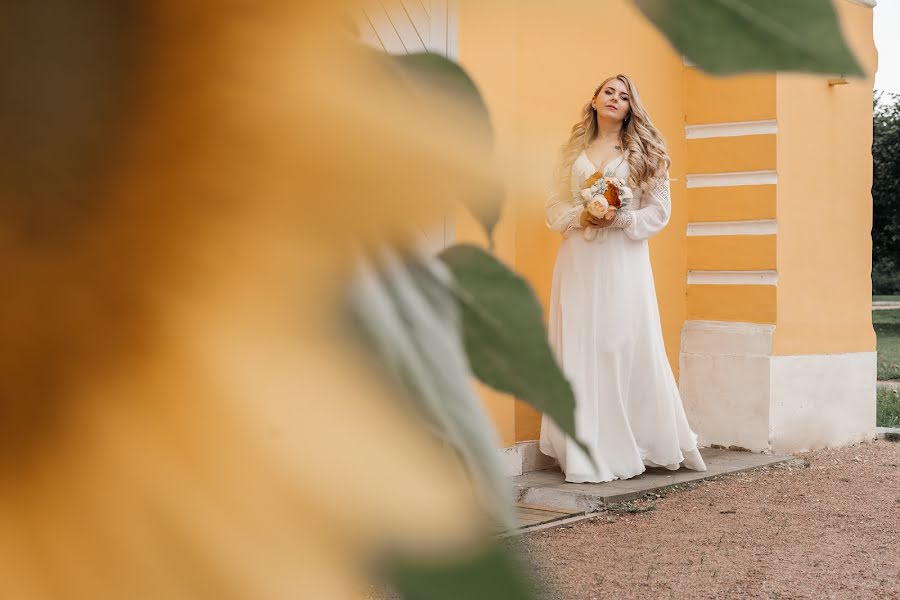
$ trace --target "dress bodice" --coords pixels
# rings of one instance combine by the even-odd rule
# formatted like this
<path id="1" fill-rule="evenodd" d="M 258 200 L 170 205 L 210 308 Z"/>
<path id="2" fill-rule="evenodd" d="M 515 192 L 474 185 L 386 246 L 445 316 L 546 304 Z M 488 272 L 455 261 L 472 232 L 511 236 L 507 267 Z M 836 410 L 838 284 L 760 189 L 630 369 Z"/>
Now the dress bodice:
<path id="1" fill-rule="evenodd" d="M 626 158 L 626 153 L 620 155 L 610 160 L 603 167 L 603 174 L 618 177 L 627 177 L 629 170 L 628 162 Z M 593 163 L 583 150 L 573 164 L 573 174 L 583 175 L 584 178 L 600 170 Z"/>

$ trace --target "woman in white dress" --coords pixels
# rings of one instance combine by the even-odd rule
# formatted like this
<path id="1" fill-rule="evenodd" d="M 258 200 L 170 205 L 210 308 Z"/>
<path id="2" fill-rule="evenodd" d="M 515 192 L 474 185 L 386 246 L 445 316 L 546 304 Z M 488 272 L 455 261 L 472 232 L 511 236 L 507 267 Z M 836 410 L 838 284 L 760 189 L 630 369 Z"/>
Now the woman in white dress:
<path id="1" fill-rule="evenodd" d="M 546 204 L 547 225 L 564 236 L 554 268 L 549 320 L 550 342 L 576 397 L 576 432 L 589 448 L 600 469 L 545 415 L 541 423 L 540 451 L 558 460 L 568 482 L 602 482 L 633 477 L 650 467 L 707 469 L 697 449 L 697 437 L 690 428 L 664 346 L 647 240 L 668 224 L 671 208 L 668 174 L 670 162 L 664 142 L 642 106 L 635 87 L 626 76 L 620 75 L 604 80 L 583 110 L 583 118 L 573 126 L 569 141 L 561 148 L 553 192 Z M 583 208 L 581 191 L 587 178 L 597 172 L 624 179 L 633 197 L 611 218 L 596 218 Z"/>

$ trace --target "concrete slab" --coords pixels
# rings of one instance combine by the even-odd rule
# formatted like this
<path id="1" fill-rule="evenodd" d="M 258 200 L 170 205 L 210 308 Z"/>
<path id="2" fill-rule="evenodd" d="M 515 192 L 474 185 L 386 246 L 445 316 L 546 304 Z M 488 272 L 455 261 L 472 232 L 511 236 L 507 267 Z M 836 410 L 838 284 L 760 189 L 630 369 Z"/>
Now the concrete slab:
<path id="1" fill-rule="evenodd" d="M 900 428 L 880 427 L 876 427 L 876 439 L 886 439 L 892 441 L 900 441 Z"/>
<path id="2" fill-rule="evenodd" d="M 567 483 L 558 468 L 528 473 L 512 478 L 518 493 L 518 501 L 563 509 L 590 512 L 597 510 L 606 505 L 634 500 L 648 493 L 657 493 L 677 485 L 711 478 L 719 475 L 744 471 L 788 461 L 793 457 L 782 455 L 761 454 L 712 448 L 702 448 L 701 453 L 707 466 L 707 472 L 698 472 L 682 469 L 675 471 L 653 468 L 634 478 L 603 483 Z"/>

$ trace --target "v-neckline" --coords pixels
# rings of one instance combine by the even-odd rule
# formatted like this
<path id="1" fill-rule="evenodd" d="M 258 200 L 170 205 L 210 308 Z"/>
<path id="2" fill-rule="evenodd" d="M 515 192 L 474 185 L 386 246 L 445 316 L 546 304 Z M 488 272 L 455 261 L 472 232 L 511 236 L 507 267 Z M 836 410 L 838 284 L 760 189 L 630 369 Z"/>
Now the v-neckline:
<path id="1" fill-rule="evenodd" d="M 624 151 L 617 156 L 611 159 L 605 163 L 602 169 L 598 168 L 594 162 L 590 158 L 587 154 L 586 150 L 582 150 L 582 154 L 587 162 L 594 168 L 596 172 L 603 174 L 608 166 L 614 162 L 621 159 L 626 155 Z"/>

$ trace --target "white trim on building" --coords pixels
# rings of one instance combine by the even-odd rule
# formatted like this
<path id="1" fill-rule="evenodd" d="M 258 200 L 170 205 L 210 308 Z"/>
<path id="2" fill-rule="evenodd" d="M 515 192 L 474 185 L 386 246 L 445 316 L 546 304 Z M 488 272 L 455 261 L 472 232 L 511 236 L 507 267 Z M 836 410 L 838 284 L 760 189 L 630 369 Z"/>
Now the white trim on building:
<path id="1" fill-rule="evenodd" d="M 748 235 L 773 235 L 777 233 L 777 222 L 773 219 L 769 220 L 746 220 L 711 222 L 692 222 L 687 225 L 687 237 L 702 236 Z"/>
<path id="2" fill-rule="evenodd" d="M 760 120 L 758 121 L 728 122 L 723 123 L 686 125 L 685 130 L 687 139 L 701 139 L 758 135 L 766 135 L 777 134 L 777 120 Z"/>
<path id="3" fill-rule="evenodd" d="M 686 174 L 687 188 L 718 187 L 732 186 L 763 185 L 777 184 L 777 175 L 775 171 L 764 170 L 764 171 L 735 172 L 706 174 Z"/>
<path id="4" fill-rule="evenodd" d="M 708 270 L 688 270 L 687 284 L 702 285 L 778 285 L 778 273 L 774 270 L 746 270 L 742 271 Z"/>

